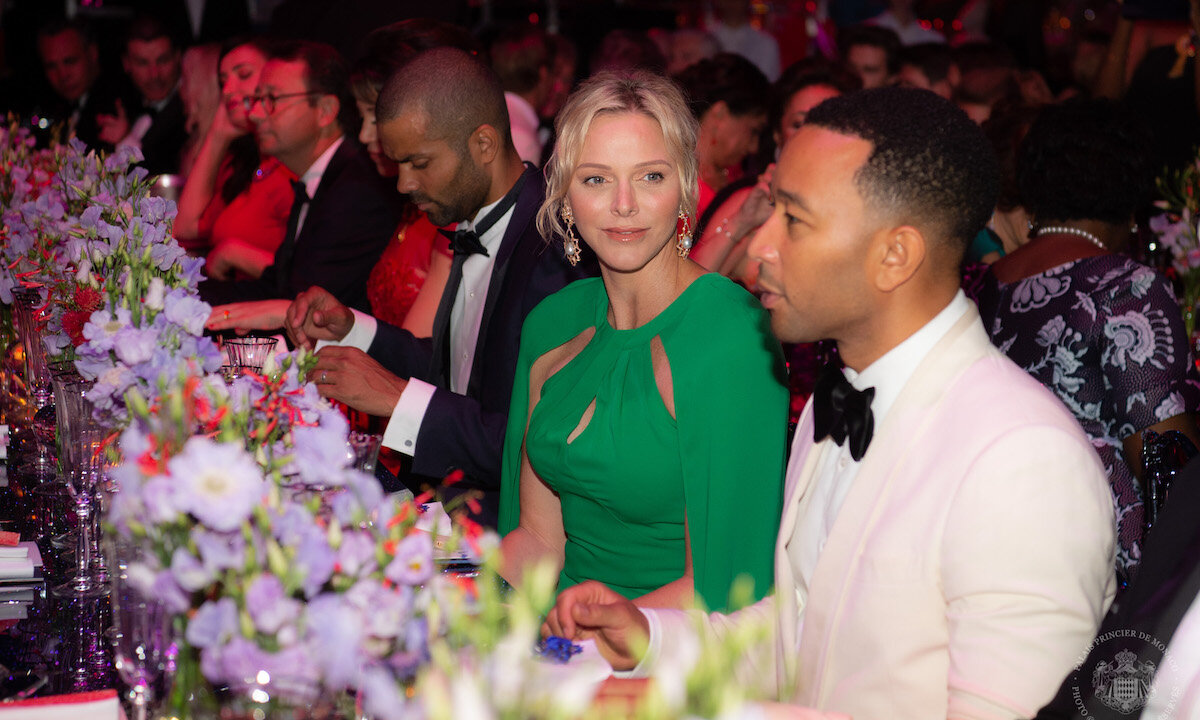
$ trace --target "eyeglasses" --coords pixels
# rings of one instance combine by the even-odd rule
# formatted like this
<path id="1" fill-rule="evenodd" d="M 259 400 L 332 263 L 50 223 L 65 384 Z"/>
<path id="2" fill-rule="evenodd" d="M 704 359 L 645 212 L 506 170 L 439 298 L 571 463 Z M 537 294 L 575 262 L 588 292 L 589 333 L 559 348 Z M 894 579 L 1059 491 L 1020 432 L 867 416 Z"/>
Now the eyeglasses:
<path id="1" fill-rule="evenodd" d="M 287 93 L 278 95 L 274 94 L 255 95 L 247 96 L 243 99 L 243 105 L 246 112 L 250 112 L 256 104 L 261 103 L 266 114 L 269 115 L 274 114 L 279 100 L 298 97 L 303 97 L 322 94 L 316 91 L 304 91 L 306 92 Z"/>

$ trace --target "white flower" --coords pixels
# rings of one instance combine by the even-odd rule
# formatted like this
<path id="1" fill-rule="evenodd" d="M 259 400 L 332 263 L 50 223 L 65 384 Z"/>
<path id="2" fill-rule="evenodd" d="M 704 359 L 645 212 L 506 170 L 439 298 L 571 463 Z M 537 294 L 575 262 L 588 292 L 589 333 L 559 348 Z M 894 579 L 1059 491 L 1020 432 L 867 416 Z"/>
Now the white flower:
<path id="1" fill-rule="evenodd" d="M 155 311 L 161 311 L 164 307 L 164 300 L 166 288 L 163 280 L 156 276 L 151 278 L 146 293 L 144 300 L 145 307 Z"/>

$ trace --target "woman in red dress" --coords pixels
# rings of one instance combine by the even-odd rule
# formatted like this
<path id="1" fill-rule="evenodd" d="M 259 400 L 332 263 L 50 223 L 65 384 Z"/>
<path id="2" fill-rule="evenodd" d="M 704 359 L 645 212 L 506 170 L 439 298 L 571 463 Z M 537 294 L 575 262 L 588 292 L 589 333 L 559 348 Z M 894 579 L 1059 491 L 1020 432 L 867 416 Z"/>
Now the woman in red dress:
<path id="1" fill-rule="evenodd" d="M 176 237 L 191 253 L 207 253 L 206 274 L 213 278 L 258 277 L 273 260 L 274 254 L 283 239 L 293 196 L 290 184 L 294 174 L 273 158 L 261 159 L 255 144 L 244 101 L 254 93 L 261 70 L 266 61 L 266 51 L 259 41 L 243 41 L 226 47 L 219 61 L 219 75 L 222 97 L 213 120 L 199 147 L 191 170 L 180 197 L 174 231 Z"/>

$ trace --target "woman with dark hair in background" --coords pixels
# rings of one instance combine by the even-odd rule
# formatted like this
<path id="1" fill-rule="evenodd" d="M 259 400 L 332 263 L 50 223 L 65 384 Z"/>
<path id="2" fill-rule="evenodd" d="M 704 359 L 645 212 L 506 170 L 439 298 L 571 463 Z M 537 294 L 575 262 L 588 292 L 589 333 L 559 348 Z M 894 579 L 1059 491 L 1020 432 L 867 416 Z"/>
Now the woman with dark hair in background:
<path id="1" fill-rule="evenodd" d="M 759 177 L 744 177 L 728 185 L 718 193 L 696 224 L 697 245 L 691 258 L 706 268 L 752 287 L 756 273 L 747 266 L 745 249 L 754 233 L 770 214 L 769 187 L 772 165 Z M 803 60 L 788 67 L 773 87 L 768 122 L 774 147 L 780 149 L 802 125 L 809 110 L 826 100 L 861 88 L 861 81 L 855 76 L 822 60 Z"/>
<path id="2" fill-rule="evenodd" d="M 765 126 L 770 95 L 770 86 L 765 76 L 749 61 L 737 55 L 722 53 L 710 59 L 703 60 L 686 69 L 675 78 L 685 92 L 689 108 L 699 124 L 696 152 L 700 171 L 697 216 L 702 215 L 717 193 L 731 182 L 742 176 L 742 161 L 757 149 L 759 136 Z"/>
<path id="3" fill-rule="evenodd" d="M 260 158 L 245 104 L 246 98 L 253 96 L 267 53 L 263 40 L 242 40 L 226 44 L 218 61 L 221 98 L 214 117 L 196 151 L 190 173 L 180 195 L 174 229 L 175 237 L 192 253 L 207 253 L 206 274 L 211 278 L 259 277 L 272 260 L 284 236 L 293 196 L 290 182 L 295 176 L 275 158 Z"/>
<path id="4" fill-rule="evenodd" d="M 1200 386 L 1178 304 L 1167 279 L 1118 252 L 1129 243 L 1135 212 L 1147 198 L 1152 178 L 1146 133 L 1137 119 L 1108 101 L 1070 101 L 1060 106 L 1046 106 L 1031 126 L 1018 154 L 1017 178 L 1021 202 L 1032 223 L 1029 242 L 992 264 L 978 302 L 984 322 L 996 346 L 1060 397 L 1087 432 L 1108 473 L 1117 510 L 1119 575 L 1125 580 L 1139 562 L 1142 531 L 1141 464 L 1143 430 L 1178 430 L 1200 444 L 1192 415 L 1200 404 Z"/>

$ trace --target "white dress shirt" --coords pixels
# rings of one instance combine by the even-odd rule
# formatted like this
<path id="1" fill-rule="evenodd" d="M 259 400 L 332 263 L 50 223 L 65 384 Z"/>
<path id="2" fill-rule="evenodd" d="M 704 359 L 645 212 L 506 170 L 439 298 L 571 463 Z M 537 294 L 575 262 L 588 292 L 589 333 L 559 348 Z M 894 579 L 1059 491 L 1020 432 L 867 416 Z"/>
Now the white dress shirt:
<path id="1" fill-rule="evenodd" d="M 790 547 L 792 563 L 796 578 L 807 588 L 832 527 L 857 475 L 861 462 L 852 459 L 848 442 L 838 445 L 830 441 L 823 450 L 818 471 L 814 476 L 811 489 L 813 499 L 805 514 L 798 519 Z M 960 290 L 946 308 L 920 329 L 859 373 L 849 368 L 843 371 L 852 386 L 859 390 L 874 386 L 875 392 L 871 405 L 875 429 L 880 428 L 897 396 L 928 353 L 970 307 L 964 293 Z M 802 469 L 793 462 L 788 469 L 789 478 Z"/>
<path id="2" fill-rule="evenodd" d="M 515 204 L 479 238 L 489 255 L 474 254 L 463 263 L 463 277 L 455 298 L 450 317 L 450 348 L 451 392 L 465 394 L 471 374 L 485 304 L 496 257 L 514 211 Z M 410 379 L 395 407 L 383 436 L 382 445 L 411 456 L 416 453 L 416 440 L 426 411 L 437 387 L 417 379 Z M 317 343 L 317 350 L 328 344 L 356 347 L 365 352 L 371 345 L 377 329 L 377 321 L 369 315 L 353 310 L 355 321 L 347 335 L 339 343 Z M 471 229 L 497 205 L 503 198 L 479 210 L 471 221 L 458 224 L 457 229 Z"/>
<path id="3" fill-rule="evenodd" d="M 304 184 L 309 200 L 301 209 L 298 218 L 295 237 L 298 237 L 305 221 L 310 204 L 320 184 L 322 178 L 332 158 L 344 140 L 344 136 L 340 136 L 321 154 L 298 179 Z"/>

